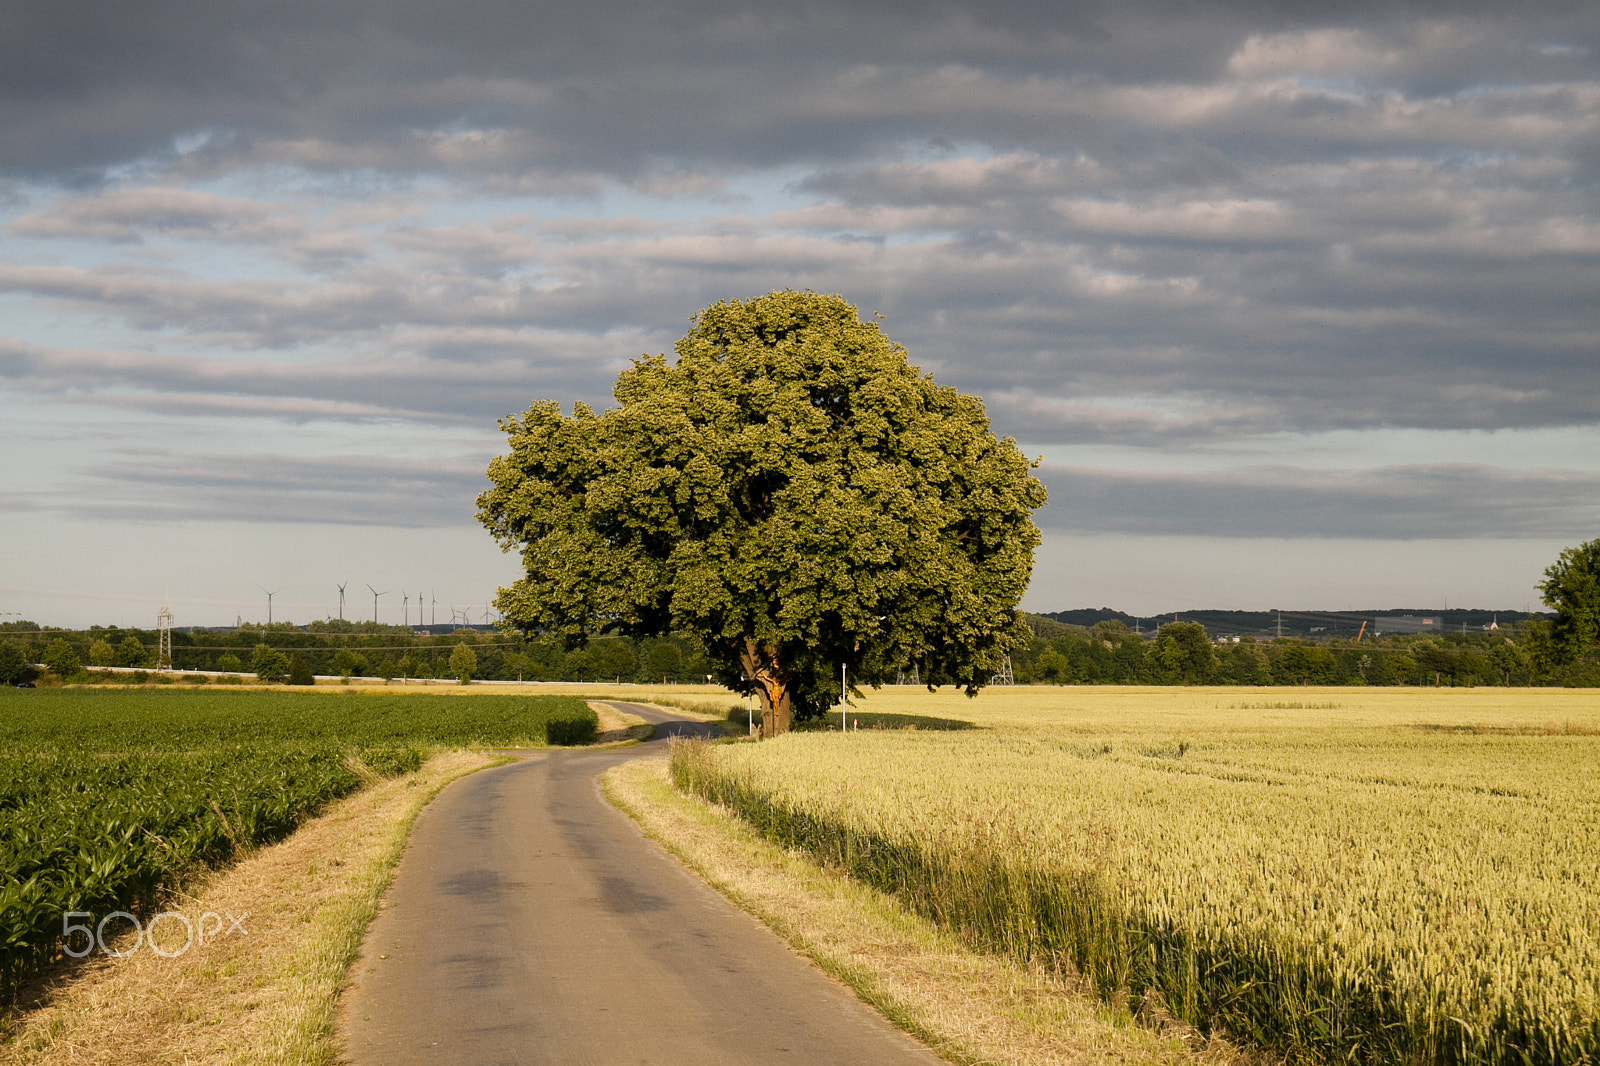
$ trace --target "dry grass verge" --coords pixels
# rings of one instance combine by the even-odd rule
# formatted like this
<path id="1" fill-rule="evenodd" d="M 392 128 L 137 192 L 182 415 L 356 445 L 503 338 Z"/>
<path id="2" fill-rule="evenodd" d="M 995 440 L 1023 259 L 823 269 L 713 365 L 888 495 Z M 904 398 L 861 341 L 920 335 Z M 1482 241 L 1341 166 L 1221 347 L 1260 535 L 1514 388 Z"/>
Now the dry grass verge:
<path id="1" fill-rule="evenodd" d="M 760 713 L 741 709 L 747 707 L 746 698 L 731 694 L 725 699 L 716 698 L 674 697 L 651 696 L 647 699 L 633 700 L 675 716 L 715 724 L 725 734 L 731 736 L 744 736 L 747 732 L 747 716 L 753 714 L 753 722 L 760 723 Z"/>
<path id="2" fill-rule="evenodd" d="M 598 734 L 594 743 L 603 745 L 624 743 L 649 739 L 654 727 L 639 717 L 619 711 L 607 703 L 591 700 L 586 703 L 595 712 L 599 720 Z"/>
<path id="3" fill-rule="evenodd" d="M 606 796 L 640 823 L 645 831 L 742 908 L 761 919 L 798 950 L 853 987 L 870 1004 L 953 1062 L 1029 1065 L 1051 1063 L 1190 1064 L 1244 1064 L 1245 1054 L 1178 1026 L 1136 1023 L 1128 1010 L 1109 1010 L 1070 980 L 1043 967 L 1030 968 L 973 951 L 886 896 L 770 844 L 730 812 L 676 791 L 668 780 L 664 758 L 632 761 L 606 773 Z"/>
<path id="4" fill-rule="evenodd" d="M 417 812 L 445 785 L 463 775 L 505 760 L 486 753 L 453 752 L 430 759 L 418 773 L 381 781 L 337 803 L 282 842 L 262 850 L 196 884 L 168 907 L 199 927 L 206 912 L 226 916 L 208 940 L 168 959 L 145 947 L 122 959 L 96 955 L 86 964 L 48 978 L 4 1022 L 0 1062 L 28 1064 L 319 1064 L 335 1061 L 333 1017 L 337 995 L 401 855 Z M 171 953 L 183 942 L 182 923 L 167 918 L 157 925 L 162 945 Z M 243 916 L 239 928 L 225 935 L 232 918 Z"/>

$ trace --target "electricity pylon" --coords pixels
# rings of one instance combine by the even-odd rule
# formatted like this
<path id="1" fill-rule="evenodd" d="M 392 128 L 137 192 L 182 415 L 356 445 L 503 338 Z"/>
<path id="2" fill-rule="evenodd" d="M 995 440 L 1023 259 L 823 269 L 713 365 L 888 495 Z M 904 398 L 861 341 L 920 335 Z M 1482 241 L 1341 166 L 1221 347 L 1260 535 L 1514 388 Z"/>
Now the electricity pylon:
<path id="1" fill-rule="evenodd" d="M 171 630 L 174 619 L 166 589 L 164 589 L 162 604 L 157 616 L 158 644 L 157 670 L 171 670 L 173 665 L 171 646 Z"/>

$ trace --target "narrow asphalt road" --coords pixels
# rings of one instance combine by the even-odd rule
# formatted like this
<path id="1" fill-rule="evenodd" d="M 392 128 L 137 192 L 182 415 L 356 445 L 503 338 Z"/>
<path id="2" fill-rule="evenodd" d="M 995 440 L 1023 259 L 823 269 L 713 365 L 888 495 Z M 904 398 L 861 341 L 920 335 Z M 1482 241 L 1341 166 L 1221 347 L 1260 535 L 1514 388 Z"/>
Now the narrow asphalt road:
<path id="1" fill-rule="evenodd" d="M 382 911 L 369 930 L 343 1009 L 342 1032 L 347 1060 L 359 1066 L 411 1066 L 415 1064 L 745 1064 L 789 1063 L 931 1064 L 943 1061 L 899 1031 L 643 837 L 631 821 L 604 801 L 597 780 L 604 770 L 630 758 L 661 753 L 662 739 L 649 744 L 612 750 L 555 750 L 466 777 L 446 788 L 421 814 Z M 664 726 L 657 734 L 704 732 L 699 723 L 676 721 L 648 707 L 618 703 L 617 707 Z"/>

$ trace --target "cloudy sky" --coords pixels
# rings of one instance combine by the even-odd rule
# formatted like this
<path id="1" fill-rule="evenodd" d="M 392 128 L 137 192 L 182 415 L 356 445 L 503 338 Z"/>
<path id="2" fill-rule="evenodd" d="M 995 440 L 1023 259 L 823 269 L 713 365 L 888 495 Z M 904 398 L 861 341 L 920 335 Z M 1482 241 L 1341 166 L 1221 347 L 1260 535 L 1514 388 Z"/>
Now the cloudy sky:
<path id="1" fill-rule="evenodd" d="M 338 612 L 337 583 L 349 583 L 345 615 L 391 620 L 483 604 L 515 571 L 472 517 L 486 462 L 503 444 L 495 420 L 543 397 L 604 405 L 617 372 L 639 353 L 667 351 L 702 305 L 785 287 L 844 293 L 941 382 L 983 396 L 995 427 L 1038 457 L 1052 496 L 1027 607 L 1129 609 L 1537 606 L 1533 585 L 1559 548 L 1600 535 L 1600 14 L 1593 3 L 812 3 L 313 0 L 283 2 L 14 0 L 0 11 L 0 608 L 48 624 L 151 624 L 165 588 L 182 625 L 265 618 L 305 621 Z"/>

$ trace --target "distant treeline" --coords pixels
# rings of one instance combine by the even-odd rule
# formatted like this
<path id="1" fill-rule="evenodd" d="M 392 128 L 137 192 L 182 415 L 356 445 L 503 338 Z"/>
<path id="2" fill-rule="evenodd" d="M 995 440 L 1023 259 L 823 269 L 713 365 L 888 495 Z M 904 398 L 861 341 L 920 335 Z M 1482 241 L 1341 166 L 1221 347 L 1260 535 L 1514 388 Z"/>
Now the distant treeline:
<path id="1" fill-rule="evenodd" d="M 1175 621 L 1200 622 L 1214 638 L 1251 636 L 1259 638 L 1294 637 L 1316 640 L 1367 638 L 1380 634 L 1401 634 L 1485 631 L 1504 629 L 1521 622 L 1554 618 L 1550 613 L 1464 609 L 1431 610 L 1418 608 L 1357 611 L 1265 611 L 1195 610 L 1151 616 L 1135 616 L 1104 607 L 1042 613 L 1043 617 L 1086 629 L 1102 621 L 1118 621 L 1137 632 L 1152 634 L 1163 624 Z"/>
<path id="2" fill-rule="evenodd" d="M 1380 615 L 1377 638 L 1370 627 L 1361 637 L 1233 636 L 1228 628 L 1185 619 L 1150 628 L 1137 619 L 1109 618 L 1084 626 L 1059 620 L 1078 612 L 1025 616 L 1035 636 L 1011 655 L 1013 679 L 1020 684 L 1112 684 L 1535 685 L 1600 686 L 1600 656 L 1595 648 L 1573 660 L 1556 655 L 1546 617 L 1511 613 L 1477 623 L 1441 612 L 1418 612 L 1415 617 L 1446 617 L 1456 627 L 1410 634 L 1385 630 Z M 173 665 L 177 670 L 248 671 L 256 648 L 263 644 L 300 657 L 315 674 L 395 678 L 448 678 L 452 650 L 464 642 L 475 652 L 474 679 L 646 683 L 704 681 L 711 669 L 697 643 L 680 635 L 644 640 L 602 635 L 573 650 L 557 642 L 467 627 L 422 635 L 408 627 L 331 620 L 300 628 L 288 623 L 172 632 Z M 6 660 L 37 663 L 55 642 L 65 642 L 81 666 L 155 667 L 156 631 L 99 627 L 73 631 L 14 622 L 0 626 L 0 652 Z M 925 675 L 908 663 L 900 680 L 940 684 L 950 679 Z"/>
<path id="3" fill-rule="evenodd" d="M 1216 636 L 1198 621 L 1168 622 L 1155 630 L 1136 631 L 1120 620 L 1099 621 L 1089 627 L 1067 624 L 1049 616 L 1027 615 L 1034 637 L 1029 646 L 1012 653 L 1013 671 L 1017 683 L 1317 685 L 1531 685 L 1600 686 L 1600 657 L 1593 648 L 1575 660 L 1564 661 L 1551 639 L 1548 619 L 1528 616 L 1512 624 L 1408 634 L 1380 631 L 1381 635 L 1324 639 L 1293 637 Z"/>
<path id="4" fill-rule="evenodd" d="M 303 628 L 287 623 L 242 626 L 225 630 L 191 629 L 171 632 L 173 668 L 182 671 L 250 671 L 256 647 L 263 644 L 290 654 L 298 654 L 316 675 L 394 678 L 445 678 L 455 676 L 449 664 L 452 651 L 461 643 L 470 645 L 477 659 L 471 675 L 477 679 L 548 681 L 703 681 L 709 671 L 697 646 L 679 637 L 637 641 L 619 637 L 595 637 L 583 648 L 568 650 L 555 641 L 527 640 L 500 632 L 466 627 L 439 627 L 422 636 L 410 627 L 331 621 L 315 622 Z M 155 630 L 94 627 L 87 630 L 44 629 L 28 622 L 0 625 L 0 641 L 19 644 L 25 662 L 40 663 L 47 647 L 57 640 L 65 641 L 85 668 L 112 666 L 154 669 L 159 636 Z"/>

